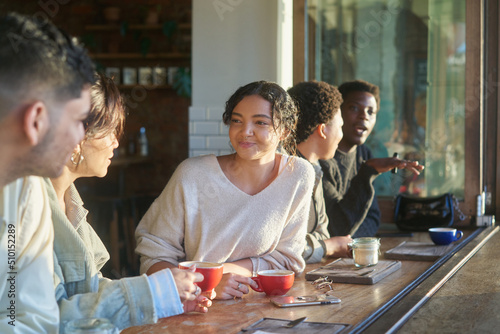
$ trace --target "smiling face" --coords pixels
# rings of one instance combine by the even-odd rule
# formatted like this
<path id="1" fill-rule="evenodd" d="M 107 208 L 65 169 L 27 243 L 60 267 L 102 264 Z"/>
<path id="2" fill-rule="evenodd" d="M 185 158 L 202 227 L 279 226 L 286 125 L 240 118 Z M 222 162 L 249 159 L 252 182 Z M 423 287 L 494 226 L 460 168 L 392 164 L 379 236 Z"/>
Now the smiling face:
<path id="1" fill-rule="evenodd" d="M 248 160 L 256 160 L 260 159 L 269 160 L 273 159 L 280 140 L 280 135 L 274 130 L 271 113 L 271 103 L 258 95 L 251 95 L 245 97 L 237 104 L 232 113 L 230 121 L 229 132 L 229 136 L 231 143 L 239 157 Z"/>
<path id="2" fill-rule="evenodd" d="M 376 99 L 371 93 L 360 91 L 353 91 L 344 96 L 344 101 L 341 107 L 343 122 L 344 120 L 343 131 L 343 137 L 339 145 L 339 149 L 345 152 L 353 150 L 358 146 L 364 144 L 367 138 L 373 129 L 376 122 L 376 118 L 378 110 Z"/>
<path id="3" fill-rule="evenodd" d="M 76 149 L 81 151 L 80 153 L 84 158 L 80 165 L 75 168 L 75 173 L 80 177 L 91 177 L 95 176 L 100 177 L 104 177 L 107 173 L 108 168 L 111 162 L 111 158 L 113 157 L 113 152 L 118 146 L 118 141 L 114 132 L 103 136 L 96 135 L 98 136 L 86 140 Z M 71 166 L 69 162 L 67 166 Z"/>

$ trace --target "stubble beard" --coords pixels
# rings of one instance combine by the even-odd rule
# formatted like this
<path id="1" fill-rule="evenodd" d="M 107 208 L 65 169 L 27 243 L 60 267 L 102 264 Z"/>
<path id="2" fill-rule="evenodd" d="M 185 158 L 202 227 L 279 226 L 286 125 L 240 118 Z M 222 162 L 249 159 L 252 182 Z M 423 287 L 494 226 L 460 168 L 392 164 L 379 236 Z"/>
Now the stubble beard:
<path id="1" fill-rule="evenodd" d="M 63 148 L 64 142 L 57 142 L 55 139 L 55 134 L 56 130 L 52 124 L 49 130 L 40 143 L 34 147 L 29 156 L 24 163 L 30 172 L 29 174 L 45 177 L 50 177 L 52 178 L 60 176 L 66 161 L 60 161 L 63 160 L 60 153 Z"/>

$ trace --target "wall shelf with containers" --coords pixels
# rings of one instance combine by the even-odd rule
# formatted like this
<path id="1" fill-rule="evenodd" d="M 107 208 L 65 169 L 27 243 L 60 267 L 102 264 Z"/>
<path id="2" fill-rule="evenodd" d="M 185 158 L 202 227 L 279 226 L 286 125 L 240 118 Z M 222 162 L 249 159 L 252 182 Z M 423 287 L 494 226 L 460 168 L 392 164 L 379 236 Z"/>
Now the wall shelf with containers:
<path id="1" fill-rule="evenodd" d="M 161 66 L 147 67 L 149 66 L 133 67 L 129 66 L 121 67 L 123 68 L 111 66 L 103 68 L 103 70 L 107 76 L 113 78 L 119 89 L 127 90 L 142 87 L 148 90 L 153 89 L 174 89 L 180 96 L 189 97 L 184 95 L 190 95 L 182 93 L 184 89 L 190 89 L 190 77 L 189 68 L 185 67 L 169 66 L 170 67 Z"/>
<path id="2" fill-rule="evenodd" d="M 191 23 L 180 23 L 170 20 L 160 24 L 130 24 L 126 22 L 89 25 L 85 26 L 86 35 L 81 37 L 91 51 L 90 55 L 96 64 L 98 70 L 113 78 L 120 89 L 132 89 L 137 86 L 143 86 L 148 89 L 173 89 L 181 96 L 190 98 L 191 86 L 190 70 L 191 54 Z"/>

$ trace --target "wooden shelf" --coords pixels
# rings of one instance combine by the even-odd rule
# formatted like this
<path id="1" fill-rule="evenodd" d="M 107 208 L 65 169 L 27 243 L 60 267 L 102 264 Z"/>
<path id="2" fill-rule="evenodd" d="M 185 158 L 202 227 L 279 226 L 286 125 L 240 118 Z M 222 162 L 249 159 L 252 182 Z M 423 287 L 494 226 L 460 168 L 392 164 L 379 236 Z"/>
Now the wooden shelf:
<path id="1" fill-rule="evenodd" d="M 145 56 L 139 53 L 99 53 L 95 54 L 91 54 L 90 57 L 94 59 L 99 59 L 104 60 L 108 59 L 129 60 L 136 60 L 153 59 L 176 60 L 190 60 L 190 54 L 186 53 L 152 53 L 145 55 Z"/>
<path id="2" fill-rule="evenodd" d="M 101 25 L 86 25 L 84 30 L 91 31 L 111 31 L 109 32 L 119 31 L 121 28 L 121 24 L 103 24 Z M 161 30 L 164 24 L 132 24 L 127 27 L 128 30 Z M 177 25 L 177 29 L 182 30 L 191 30 L 191 23 L 182 23 Z"/>

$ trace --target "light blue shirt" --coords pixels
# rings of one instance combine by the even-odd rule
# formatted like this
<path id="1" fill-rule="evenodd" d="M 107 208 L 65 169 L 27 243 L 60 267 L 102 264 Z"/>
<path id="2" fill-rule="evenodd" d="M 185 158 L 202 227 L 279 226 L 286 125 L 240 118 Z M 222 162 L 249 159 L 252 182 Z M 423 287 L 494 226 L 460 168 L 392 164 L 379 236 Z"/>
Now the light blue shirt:
<path id="1" fill-rule="evenodd" d="M 107 318 L 120 330 L 128 327 L 154 323 L 160 318 L 183 313 L 183 307 L 171 272 L 167 269 L 149 277 L 144 275 L 113 280 L 102 277 L 100 270 L 109 258 L 108 254 L 102 242 L 90 225 L 86 221 L 87 210 L 83 209 L 83 204 L 73 184 L 65 195 L 68 216 L 60 209 L 55 192 L 49 179 L 45 179 L 49 197 L 55 234 L 54 241 L 54 279 L 56 298 L 58 302 L 62 329 L 67 321 L 80 318 Z"/>
<path id="2" fill-rule="evenodd" d="M 180 301 L 178 293 L 172 273 L 169 269 L 165 269 L 147 276 L 153 297 L 156 310 L 159 318 L 171 316 L 183 313 L 183 306 L 179 303 Z M 174 284 L 165 284 L 170 281 Z"/>

